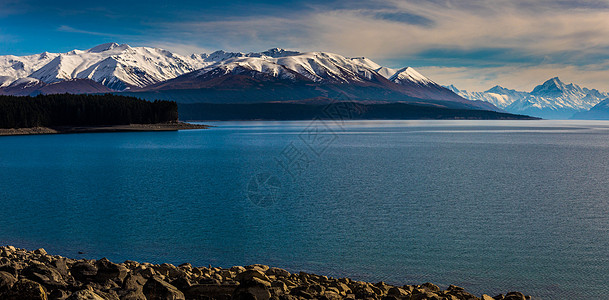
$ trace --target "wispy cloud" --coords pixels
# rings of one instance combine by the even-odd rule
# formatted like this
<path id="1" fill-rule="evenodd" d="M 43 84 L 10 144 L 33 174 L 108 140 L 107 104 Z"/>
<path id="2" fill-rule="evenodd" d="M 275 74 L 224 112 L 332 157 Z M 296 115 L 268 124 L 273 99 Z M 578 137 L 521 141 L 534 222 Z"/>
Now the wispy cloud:
<path id="1" fill-rule="evenodd" d="M 423 67 L 428 71 L 443 70 L 455 76 L 453 82 L 470 82 L 468 89 L 483 86 L 472 79 L 490 82 L 485 76 L 493 76 L 491 70 L 524 69 L 533 74 L 533 70 L 561 72 L 589 78 L 586 72 L 580 72 L 609 59 L 609 0 L 603 0 L 379 0 L 289 1 L 280 3 L 258 0 L 245 4 L 239 1 L 209 5 L 194 1 L 188 5 L 176 5 L 160 0 L 152 0 L 144 6 L 137 2 L 125 4 L 132 9 L 125 9 L 114 0 L 103 6 L 73 1 L 75 5 L 51 5 L 41 0 L 24 0 L 39 13 L 45 8 L 62 14 L 56 24 L 50 28 L 58 28 L 57 32 L 89 35 L 88 41 L 100 37 L 143 45 L 160 46 L 181 52 L 209 52 L 211 48 L 235 51 L 259 51 L 274 47 L 279 47 L 305 51 L 329 51 L 351 56 L 367 56 L 380 63 L 392 67 L 410 66 Z M 591 72 L 604 78 L 609 78 L 609 66 Z M 517 77 L 504 85 L 523 86 Z M 0 12 L 11 1 L 15 4 L 16 0 L 7 0 L 0 4 Z M 139 9 L 139 13 L 129 17 L 125 12 Z M 440 76 L 449 80 L 444 73 L 430 74 L 432 78 Z M 451 73 L 454 68 L 465 71 Z M 609 82 L 602 87 L 609 91 Z"/>
<path id="2" fill-rule="evenodd" d="M 76 33 L 99 36 L 112 37 L 120 37 L 124 35 L 110 33 L 102 32 L 90 31 L 74 28 L 70 26 L 64 25 L 62 25 L 56 29 L 59 31 L 64 32 Z"/>

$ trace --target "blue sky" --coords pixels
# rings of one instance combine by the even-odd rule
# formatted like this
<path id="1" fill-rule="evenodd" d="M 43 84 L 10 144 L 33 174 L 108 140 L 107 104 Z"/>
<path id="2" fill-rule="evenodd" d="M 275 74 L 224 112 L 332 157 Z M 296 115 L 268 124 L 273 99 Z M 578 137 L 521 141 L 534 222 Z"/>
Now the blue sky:
<path id="1" fill-rule="evenodd" d="M 220 49 L 245 52 L 266 50 L 275 47 L 306 51 L 327 51 L 349 56 L 366 56 L 381 64 L 391 67 L 413 66 L 426 75 L 442 84 L 454 84 L 461 88 L 477 91 L 487 89 L 496 84 L 521 90 L 530 90 L 536 85 L 556 75 L 567 81 L 609 92 L 609 1 L 527 0 L 402 1 L 398 0 L 300 1 L 172 1 L 148 0 L 126 1 L 76 1 L 0 0 L 0 55 L 7 54 L 25 55 L 43 52 L 65 52 L 75 49 L 86 49 L 105 42 L 127 43 L 133 46 L 151 46 L 164 48 L 184 54 L 210 52 Z"/>

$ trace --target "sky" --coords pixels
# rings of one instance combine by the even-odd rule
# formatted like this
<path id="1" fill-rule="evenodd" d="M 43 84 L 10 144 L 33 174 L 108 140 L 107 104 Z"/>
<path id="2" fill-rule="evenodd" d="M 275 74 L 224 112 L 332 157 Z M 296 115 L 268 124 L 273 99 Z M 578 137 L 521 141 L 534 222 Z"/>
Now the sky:
<path id="1" fill-rule="evenodd" d="M 208 53 L 221 49 L 228 51 L 255 52 L 275 47 L 301 51 L 327 51 L 350 57 L 367 57 L 384 66 L 396 68 L 410 66 L 439 83 L 473 91 L 483 91 L 496 85 L 528 92 L 549 78 L 559 76 L 561 80 L 609 92 L 609 0 L 465 0 L 461 1 L 441 0 L 355 0 L 297 1 L 239 0 L 223 1 L 133 0 L 76 1 L 70 0 L 0 0 L 0 54 L 26 55 L 44 52 L 67 52 L 74 49 L 87 49 L 106 42 L 126 43 L 132 46 L 147 46 L 164 48 L 181 54 Z"/>

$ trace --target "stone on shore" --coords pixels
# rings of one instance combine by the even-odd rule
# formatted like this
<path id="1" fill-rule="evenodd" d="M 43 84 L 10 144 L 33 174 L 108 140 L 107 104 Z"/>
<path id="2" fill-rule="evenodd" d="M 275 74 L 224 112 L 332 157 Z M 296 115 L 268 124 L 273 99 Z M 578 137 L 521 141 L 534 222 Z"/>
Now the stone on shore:
<path id="1" fill-rule="evenodd" d="M 303 272 L 291 273 L 286 270 L 259 264 L 247 266 L 236 266 L 228 268 L 194 267 L 187 263 L 181 265 L 141 263 L 130 261 L 122 263 L 114 263 L 104 258 L 97 260 L 76 260 L 47 254 L 43 249 L 32 251 L 6 246 L 0 248 L 0 299 L 15 300 L 202 300 L 216 299 L 220 300 L 243 299 L 265 300 L 346 299 L 393 300 L 397 299 L 412 300 L 526 300 L 531 298 L 518 292 L 512 292 L 492 297 L 485 294 L 479 298 L 467 292 L 461 287 L 451 285 L 445 290 L 432 283 L 413 285 L 394 286 L 383 282 L 373 283 L 352 280 L 348 278 L 337 279 Z"/>

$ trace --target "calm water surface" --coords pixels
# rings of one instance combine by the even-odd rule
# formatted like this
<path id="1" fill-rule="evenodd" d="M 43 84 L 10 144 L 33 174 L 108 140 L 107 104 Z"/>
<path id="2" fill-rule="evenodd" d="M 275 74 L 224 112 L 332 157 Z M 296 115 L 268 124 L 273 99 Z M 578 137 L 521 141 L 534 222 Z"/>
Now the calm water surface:
<path id="1" fill-rule="evenodd" d="M 105 257 L 115 261 L 132 260 L 222 266 L 261 263 L 318 273 L 400 284 L 432 283 L 460 285 L 477 294 L 519 290 L 542 299 L 605 299 L 609 288 L 609 123 L 571 121 L 353 121 L 344 123 L 302 122 L 219 122 L 210 130 L 145 133 L 114 133 L 0 137 L 0 243 L 33 249 L 43 246 L 48 252 L 74 257 L 96 258 Z"/>

